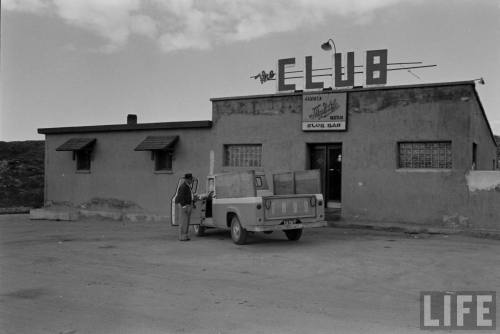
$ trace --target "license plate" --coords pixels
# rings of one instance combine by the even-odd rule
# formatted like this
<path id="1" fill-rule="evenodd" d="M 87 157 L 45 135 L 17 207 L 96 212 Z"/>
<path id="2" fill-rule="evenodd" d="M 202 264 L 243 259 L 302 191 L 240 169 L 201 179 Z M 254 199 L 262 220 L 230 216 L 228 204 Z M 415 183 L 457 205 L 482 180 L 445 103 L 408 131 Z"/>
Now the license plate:
<path id="1" fill-rule="evenodd" d="M 293 224 L 297 223 L 296 222 L 296 220 L 294 219 L 286 219 L 282 222 L 286 225 Z"/>

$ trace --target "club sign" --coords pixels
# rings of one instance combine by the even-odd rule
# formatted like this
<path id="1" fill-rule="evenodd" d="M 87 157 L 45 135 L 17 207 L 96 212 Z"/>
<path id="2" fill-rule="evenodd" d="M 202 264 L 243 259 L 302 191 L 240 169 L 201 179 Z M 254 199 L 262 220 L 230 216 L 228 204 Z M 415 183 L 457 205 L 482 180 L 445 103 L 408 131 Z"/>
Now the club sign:
<path id="1" fill-rule="evenodd" d="M 332 56 L 332 67 L 313 68 L 313 56 L 305 56 L 304 70 L 295 68 L 296 58 L 278 59 L 277 69 L 272 69 L 267 72 L 264 70 L 249 78 L 259 79 L 261 84 L 271 81 L 276 81 L 277 92 L 297 92 L 295 79 L 303 79 L 303 84 L 299 92 L 303 91 L 302 131 L 347 131 L 347 94 L 344 90 L 355 87 L 355 74 L 364 74 L 364 86 L 382 86 L 387 84 L 387 71 L 407 70 L 411 75 L 417 76 L 410 70 L 415 69 L 434 67 L 438 65 L 422 65 L 421 61 L 401 62 L 388 62 L 388 49 L 366 50 L 364 57 L 356 56 L 356 61 L 362 63 L 355 65 L 355 52 L 348 52 L 344 54 L 335 52 Z M 325 93 L 324 84 L 324 77 L 330 77 L 333 86 Z"/>
<path id="2" fill-rule="evenodd" d="M 388 62 L 388 49 L 366 50 L 364 57 L 357 56 L 356 59 L 354 52 L 340 53 L 332 54 L 332 67 L 313 68 L 313 60 L 312 56 L 305 56 L 304 69 L 295 69 L 296 58 L 292 58 L 278 59 L 277 70 L 262 71 L 250 77 L 254 79 L 260 79 L 261 85 L 269 81 L 276 80 L 276 87 L 278 92 L 292 92 L 297 90 L 295 79 L 303 79 L 302 89 L 306 91 L 321 90 L 324 88 L 324 79 L 317 79 L 317 77 L 331 77 L 332 89 L 345 89 L 355 87 L 355 74 L 364 74 L 364 86 L 378 86 L 387 84 L 387 72 L 394 71 L 404 70 L 417 77 L 411 70 L 416 69 L 434 67 L 438 65 L 422 65 L 421 61 L 401 62 Z M 361 63 L 355 65 L 355 60 Z"/>
<path id="3" fill-rule="evenodd" d="M 365 77 L 366 85 L 384 85 L 387 83 L 388 57 L 388 49 L 370 50 L 366 52 L 366 58 L 365 62 L 366 66 Z M 342 54 L 337 52 L 334 56 L 334 70 L 332 74 L 326 74 L 333 76 L 333 85 L 337 88 L 344 88 L 354 86 L 355 64 L 354 52 L 348 52 L 346 65 L 342 61 Z M 286 67 L 295 65 L 295 58 L 278 59 L 278 91 L 292 91 L 296 89 L 295 84 L 285 84 Z M 323 89 L 324 85 L 323 81 L 313 81 L 313 71 L 317 71 L 312 66 L 312 56 L 305 56 L 304 90 Z"/>

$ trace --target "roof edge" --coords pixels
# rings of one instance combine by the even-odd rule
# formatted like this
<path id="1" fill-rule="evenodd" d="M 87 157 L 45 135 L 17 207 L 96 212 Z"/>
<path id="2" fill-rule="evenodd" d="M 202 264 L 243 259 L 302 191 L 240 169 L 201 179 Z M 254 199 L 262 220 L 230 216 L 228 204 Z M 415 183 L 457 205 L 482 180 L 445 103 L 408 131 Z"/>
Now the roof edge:
<path id="1" fill-rule="evenodd" d="M 40 134 L 53 134 L 76 133 L 108 132 L 121 131 L 133 131 L 150 130 L 173 129 L 205 128 L 212 128 L 212 121 L 205 120 L 203 121 L 194 121 L 172 122 L 151 123 L 129 124 L 100 125 L 90 126 L 57 127 L 55 128 L 40 128 L 36 131 Z"/>
<path id="2" fill-rule="evenodd" d="M 473 91 L 473 92 L 478 103 L 483 117 L 489 130 L 492 140 L 495 146 L 497 147 L 499 146 L 496 141 L 495 136 L 492 130 L 490 123 L 488 119 L 485 111 L 478 93 L 475 87 L 475 85 Z"/>
<path id="3" fill-rule="evenodd" d="M 368 91 L 381 90 L 390 90 L 401 89 L 414 88 L 437 87 L 447 86 L 466 85 L 471 85 L 475 86 L 474 80 L 469 80 L 465 81 L 446 82 L 436 83 L 432 83 L 414 84 L 406 85 L 362 87 L 356 87 L 349 89 L 330 89 L 303 91 L 300 90 L 292 92 L 275 93 L 269 94 L 264 94 L 241 96 L 211 98 L 210 101 L 215 102 L 229 100 L 250 99 L 267 98 L 289 96 L 300 96 L 304 94 L 314 94 L 331 92 L 336 93 Z"/>

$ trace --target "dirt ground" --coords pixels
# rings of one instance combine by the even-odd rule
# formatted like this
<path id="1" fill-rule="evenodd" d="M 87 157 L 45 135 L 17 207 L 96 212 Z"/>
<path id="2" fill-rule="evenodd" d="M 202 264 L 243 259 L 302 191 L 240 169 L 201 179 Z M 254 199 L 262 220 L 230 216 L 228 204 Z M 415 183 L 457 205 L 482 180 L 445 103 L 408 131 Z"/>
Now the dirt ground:
<path id="1" fill-rule="evenodd" d="M 192 237 L 191 242 L 177 242 L 177 229 L 161 223 L 131 223 L 91 220 L 72 222 L 46 221 L 30 221 L 26 215 L 0 215 L 0 333 L 53 333 L 60 334 L 103 333 L 399 333 L 422 333 L 419 328 L 419 293 L 423 290 L 500 290 L 500 241 L 453 235 L 411 235 L 399 233 L 329 228 L 306 230 L 300 242 L 289 242 L 282 233 L 252 236 L 248 245 L 240 246 L 233 244 L 227 232 L 213 231 L 203 238 Z"/>

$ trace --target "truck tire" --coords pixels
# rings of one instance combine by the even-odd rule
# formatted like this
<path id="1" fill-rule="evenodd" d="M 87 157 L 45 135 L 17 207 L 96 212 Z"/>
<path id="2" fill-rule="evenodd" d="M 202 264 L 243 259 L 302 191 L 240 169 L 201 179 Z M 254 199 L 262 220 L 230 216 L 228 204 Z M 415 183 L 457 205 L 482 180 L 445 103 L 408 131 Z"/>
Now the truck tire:
<path id="1" fill-rule="evenodd" d="M 206 229 L 205 226 L 197 225 L 193 225 L 193 230 L 195 235 L 199 237 L 204 236 L 205 234 Z"/>
<path id="2" fill-rule="evenodd" d="M 300 239 L 302 234 L 303 229 L 292 229 L 290 230 L 286 230 L 284 231 L 288 240 L 292 241 L 296 241 Z"/>
<path id="3" fill-rule="evenodd" d="M 231 235 L 232 239 L 235 244 L 241 245 L 245 244 L 247 235 L 247 231 L 242 227 L 240 222 L 237 216 L 233 214 L 231 221 L 230 230 L 231 228 Z"/>

